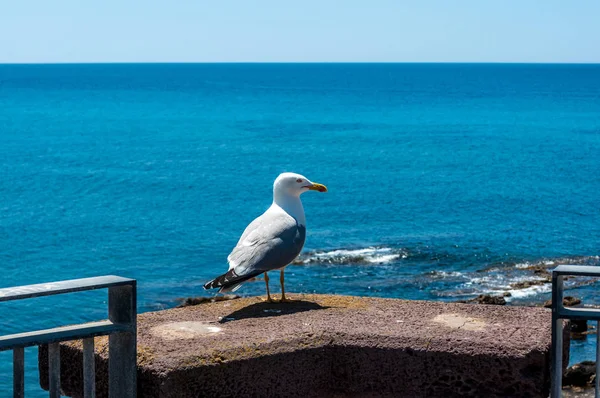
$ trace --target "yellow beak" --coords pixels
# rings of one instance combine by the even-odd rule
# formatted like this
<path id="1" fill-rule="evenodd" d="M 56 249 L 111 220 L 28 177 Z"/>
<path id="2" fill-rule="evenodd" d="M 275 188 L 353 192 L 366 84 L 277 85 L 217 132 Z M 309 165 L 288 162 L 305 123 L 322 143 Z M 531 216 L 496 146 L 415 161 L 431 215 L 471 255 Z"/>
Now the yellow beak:
<path id="1" fill-rule="evenodd" d="M 324 185 L 317 183 L 313 183 L 312 185 L 308 187 L 310 191 L 311 190 L 322 192 L 327 192 L 327 187 Z"/>

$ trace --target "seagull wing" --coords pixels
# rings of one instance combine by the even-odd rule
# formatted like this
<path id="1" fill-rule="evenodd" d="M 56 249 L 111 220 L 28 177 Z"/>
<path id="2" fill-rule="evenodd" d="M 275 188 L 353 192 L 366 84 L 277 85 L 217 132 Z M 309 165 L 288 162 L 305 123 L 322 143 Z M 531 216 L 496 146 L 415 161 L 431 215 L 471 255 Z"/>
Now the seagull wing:
<path id="1" fill-rule="evenodd" d="M 206 284 L 205 288 L 221 287 L 221 291 L 235 291 L 244 282 L 262 273 L 284 267 L 293 261 L 300 252 L 304 244 L 306 233 L 305 227 L 298 224 L 295 219 L 277 207 L 273 206 L 262 215 L 256 219 L 247 227 L 239 241 L 228 257 L 229 271 Z"/>

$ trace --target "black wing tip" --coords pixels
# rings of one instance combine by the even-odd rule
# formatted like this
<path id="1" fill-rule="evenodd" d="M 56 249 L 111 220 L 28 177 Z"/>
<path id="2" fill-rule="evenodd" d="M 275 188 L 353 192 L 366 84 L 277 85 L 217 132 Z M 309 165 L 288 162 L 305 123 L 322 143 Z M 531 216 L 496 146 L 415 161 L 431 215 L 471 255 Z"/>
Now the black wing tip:
<path id="1" fill-rule="evenodd" d="M 234 286 L 249 280 L 264 272 L 265 271 L 259 271 L 253 272 L 247 275 L 242 276 L 238 276 L 233 269 L 204 284 L 204 288 L 205 290 L 217 288 L 220 288 L 221 290 L 230 288 Z"/>
<path id="2" fill-rule="evenodd" d="M 220 288 L 227 287 L 228 284 L 230 284 L 230 279 L 234 279 L 238 277 L 237 276 L 234 271 L 235 270 L 229 270 L 229 271 L 224 274 L 223 274 L 204 284 L 204 289 L 207 290 L 216 288 Z"/>
<path id="3" fill-rule="evenodd" d="M 213 289 L 222 286 L 225 275 L 222 275 L 204 284 L 203 286 L 205 290 Z"/>

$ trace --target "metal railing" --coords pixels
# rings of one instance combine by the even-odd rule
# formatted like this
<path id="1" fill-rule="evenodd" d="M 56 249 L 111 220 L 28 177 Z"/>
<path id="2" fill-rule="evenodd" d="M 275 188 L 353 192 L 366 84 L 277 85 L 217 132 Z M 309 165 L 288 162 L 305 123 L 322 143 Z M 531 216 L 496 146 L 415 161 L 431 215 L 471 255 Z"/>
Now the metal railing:
<path id="1" fill-rule="evenodd" d="M 108 288 L 108 320 L 15 334 L 0 336 L 0 351 L 13 349 L 13 397 L 24 398 L 24 347 L 48 344 L 49 393 L 50 398 L 60 398 L 60 342 L 72 340 L 83 339 L 84 398 L 95 398 L 95 375 L 94 336 L 109 335 L 109 397 L 114 398 L 130 398 L 136 396 L 137 317 L 136 300 L 136 280 L 115 276 L 96 277 L 0 289 L 0 302 L 53 295 L 104 288 Z"/>
<path id="2" fill-rule="evenodd" d="M 596 349 L 596 367 L 595 390 L 595 397 L 600 398 L 600 309 L 590 308 L 567 308 L 563 306 L 563 295 L 564 291 L 563 280 L 565 276 L 600 277 L 600 267 L 591 266 L 558 265 L 552 272 L 552 358 L 551 381 L 551 398 L 557 398 L 561 397 L 562 388 L 563 350 L 563 319 L 584 320 L 597 320 L 596 331 L 598 337 Z"/>

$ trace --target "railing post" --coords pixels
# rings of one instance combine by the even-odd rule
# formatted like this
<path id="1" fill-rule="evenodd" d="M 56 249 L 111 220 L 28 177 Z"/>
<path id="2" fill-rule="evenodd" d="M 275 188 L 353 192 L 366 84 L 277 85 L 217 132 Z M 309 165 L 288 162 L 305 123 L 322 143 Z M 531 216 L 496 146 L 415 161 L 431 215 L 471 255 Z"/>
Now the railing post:
<path id="1" fill-rule="evenodd" d="M 48 360 L 49 364 L 48 368 L 49 372 L 49 398 L 60 398 L 60 343 L 52 343 L 48 345 Z"/>
<path id="2" fill-rule="evenodd" d="M 115 323 L 126 324 L 131 325 L 128 331 L 112 333 L 109 337 L 109 398 L 133 398 L 136 396 L 137 370 L 137 329 L 136 320 L 137 316 L 136 301 L 136 281 L 130 285 L 110 287 L 108 294 L 109 320 Z"/>
<path id="3" fill-rule="evenodd" d="M 552 277 L 552 327 L 551 380 L 551 398 L 560 398 L 562 390 L 562 366 L 563 346 L 563 321 L 560 317 L 559 310 L 562 306 L 563 288 L 563 277 L 553 272 Z"/>
<path id="4" fill-rule="evenodd" d="M 13 349 L 13 398 L 24 398 L 24 348 L 21 347 Z"/>
<path id="5" fill-rule="evenodd" d="M 565 308 L 563 304 L 563 281 L 565 276 L 586 277 L 600 278 L 600 267 L 596 266 L 563 265 L 559 265 L 552 270 L 552 348 L 551 359 L 552 363 L 551 374 L 551 398 L 561 398 L 562 388 L 563 354 L 563 319 L 592 320 L 597 321 L 596 364 L 595 397 L 600 398 L 600 311 L 592 308 Z"/>
<path id="6" fill-rule="evenodd" d="M 84 398 L 95 398 L 95 363 L 94 342 L 94 338 L 90 337 L 83 340 L 83 362 L 84 384 Z"/>
<path id="7" fill-rule="evenodd" d="M 595 398 L 600 398 L 600 321 L 597 321 L 596 326 L 596 335 L 597 339 L 596 344 L 596 366 L 595 387 Z"/>

